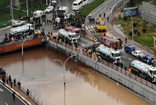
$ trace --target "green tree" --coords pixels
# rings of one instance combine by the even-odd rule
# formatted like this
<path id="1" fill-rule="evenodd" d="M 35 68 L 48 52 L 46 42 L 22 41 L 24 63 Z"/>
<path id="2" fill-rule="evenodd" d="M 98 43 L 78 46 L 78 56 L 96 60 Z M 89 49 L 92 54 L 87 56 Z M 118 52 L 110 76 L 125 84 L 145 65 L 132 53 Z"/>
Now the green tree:
<path id="1" fill-rule="evenodd" d="M 130 7 L 134 7 L 136 4 L 135 5 L 135 0 L 130 0 Z"/>
<path id="2" fill-rule="evenodd" d="M 34 1 L 36 0 L 29 0 L 31 1 L 32 11 L 33 13 L 34 9 Z"/>

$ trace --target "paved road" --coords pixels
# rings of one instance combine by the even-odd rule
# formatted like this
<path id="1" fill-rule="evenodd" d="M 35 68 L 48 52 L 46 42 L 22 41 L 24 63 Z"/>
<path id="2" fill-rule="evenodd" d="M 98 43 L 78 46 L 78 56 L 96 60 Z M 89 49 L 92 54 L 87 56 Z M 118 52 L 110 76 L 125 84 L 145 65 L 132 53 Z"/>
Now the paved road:
<path id="1" fill-rule="evenodd" d="M 109 1 L 102 5 L 101 7 L 91 14 L 93 18 L 94 17 L 96 20 L 100 13 L 102 16 L 103 19 L 103 14 L 106 13 L 106 15 L 109 15 L 110 11 L 110 8 L 114 6 L 113 5 L 117 4 L 116 3 L 116 0 L 109 0 Z M 126 67 L 129 67 L 130 62 L 135 59 L 138 59 L 129 54 L 125 53 L 123 49 L 120 50 L 122 54 L 122 61 Z M 125 40 L 125 36 L 122 35 L 124 34 L 119 33 L 112 27 L 110 22 L 106 22 L 107 28 L 107 32 L 108 32 L 112 35 L 116 37 L 120 37 L 123 41 Z M 135 46 L 137 50 L 141 50 L 144 54 L 145 55 L 150 55 L 154 57 L 156 60 L 156 56 L 153 54 L 152 54 L 149 52 L 139 47 L 136 43 L 137 42 L 133 42 L 130 40 L 128 40 L 128 45 L 130 45 L 130 44 Z M 87 26 L 92 25 L 95 23 L 90 23 L 87 18 L 85 24 Z"/>
<path id="2" fill-rule="evenodd" d="M 0 83 L 0 105 L 26 105 L 23 103 L 16 97 L 14 101 L 13 99 L 12 94 L 10 91 L 6 90 L 6 88 L 4 88 Z"/>

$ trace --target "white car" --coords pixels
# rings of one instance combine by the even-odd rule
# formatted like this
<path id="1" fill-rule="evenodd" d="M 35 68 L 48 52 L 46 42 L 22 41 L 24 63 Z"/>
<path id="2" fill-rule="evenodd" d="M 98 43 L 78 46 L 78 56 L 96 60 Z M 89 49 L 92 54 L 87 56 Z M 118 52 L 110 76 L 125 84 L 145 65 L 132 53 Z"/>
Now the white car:
<path id="1" fill-rule="evenodd" d="M 43 14 L 44 16 L 44 12 L 41 10 L 37 10 L 33 12 L 33 16 L 34 18 L 38 18 L 42 16 Z"/>
<path id="2" fill-rule="evenodd" d="M 46 8 L 45 11 L 47 13 L 51 12 L 54 8 L 53 6 L 50 6 Z"/>
<path id="3" fill-rule="evenodd" d="M 25 21 L 17 20 L 12 20 L 12 26 L 18 26 L 22 25 L 26 23 Z"/>
<path id="4" fill-rule="evenodd" d="M 70 19 L 71 15 L 72 14 L 66 14 L 64 18 L 66 20 Z"/>
<path id="5" fill-rule="evenodd" d="M 131 52 L 132 55 L 139 58 L 143 56 L 143 52 L 139 51 L 141 50 L 138 50 Z"/>

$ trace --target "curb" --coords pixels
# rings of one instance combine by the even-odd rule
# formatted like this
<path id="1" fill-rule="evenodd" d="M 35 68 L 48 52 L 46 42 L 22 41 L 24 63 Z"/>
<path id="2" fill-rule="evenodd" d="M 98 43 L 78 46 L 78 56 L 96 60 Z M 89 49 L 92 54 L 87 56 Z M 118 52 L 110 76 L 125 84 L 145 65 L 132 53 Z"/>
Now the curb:
<path id="1" fill-rule="evenodd" d="M 32 105 L 30 102 L 23 97 L 16 91 L 9 86 L 9 85 L 5 83 L 6 84 L 2 85 L 6 87 L 13 92 L 15 92 L 16 95 L 26 103 L 29 105 Z M 0 83 L 3 84 L 2 80 L 0 80 Z"/>
<path id="2" fill-rule="evenodd" d="M 104 2 L 96 8 L 89 14 L 87 16 L 91 14 L 101 7 L 103 5 L 105 5 L 103 4 L 109 1 L 110 0 L 107 0 Z"/>
<path id="3" fill-rule="evenodd" d="M 8 26 L 4 28 L 0 28 L 0 30 L 1 30 L 7 29 L 13 26 L 11 25 L 9 26 Z"/>
<path id="4" fill-rule="evenodd" d="M 0 28 L 0 30 L 8 29 L 9 28 L 13 26 L 11 25 L 3 28 Z M 52 5 L 51 4 L 50 2 L 48 6 Z M 32 19 L 33 19 L 33 17 L 29 18 Z M 44 9 L 44 11 L 45 11 L 45 10 Z"/>

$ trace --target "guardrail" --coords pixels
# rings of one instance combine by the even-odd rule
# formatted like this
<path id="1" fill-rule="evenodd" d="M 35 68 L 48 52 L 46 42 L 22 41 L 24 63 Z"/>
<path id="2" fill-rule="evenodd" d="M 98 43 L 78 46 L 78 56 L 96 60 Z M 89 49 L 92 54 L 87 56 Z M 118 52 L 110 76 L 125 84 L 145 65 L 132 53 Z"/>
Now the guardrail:
<path id="1" fill-rule="evenodd" d="M 152 89 L 156 90 L 156 85 L 155 85 L 152 83 L 140 77 L 138 77 L 138 76 L 128 72 L 128 71 L 123 68 L 120 67 L 114 64 L 101 59 L 102 60 L 98 60 L 97 56 L 96 56 L 92 54 L 90 54 L 84 51 L 83 50 L 76 47 L 75 46 L 74 44 L 70 45 L 61 41 L 61 43 L 59 40 L 51 38 L 51 41 L 56 42 L 56 44 L 58 44 L 63 45 L 63 46 L 75 51 L 78 53 L 80 53 L 94 60 L 95 61 L 99 62 L 113 69 L 114 70 L 115 70 L 121 73 L 126 76 L 130 77 L 130 78 L 139 82 L 142 84 L 147 86 Z"/>
<path id="2" fill-rule="evenodd" d="M 11 90 L 12 94 L 14 91 L 16 95 L 21 99 L 28 105 L 33 105 L 29 102 L 27 101 L 29 100 L 27 100 L 23 97 L 16 91 L 7 84 L 2 82 L 2 79 L 0 82 L 1 86 L 3 83 L 3 87 L 4 86 Z"/>

